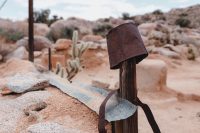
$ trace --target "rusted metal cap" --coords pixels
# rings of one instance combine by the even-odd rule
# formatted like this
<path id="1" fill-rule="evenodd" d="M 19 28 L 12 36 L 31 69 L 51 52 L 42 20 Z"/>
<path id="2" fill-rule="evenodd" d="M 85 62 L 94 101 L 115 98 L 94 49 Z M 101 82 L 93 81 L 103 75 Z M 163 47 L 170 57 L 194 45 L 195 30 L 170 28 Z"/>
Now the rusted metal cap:
<path id="1" fill-rule="evenodd" d="M 108 52 L 109 56 L 110 66 L 111 69 L 117 69 L 119 68 L 121 63 L 126 60 L 129 59 L 134 58 L 136 59 L 136 63 L 138 63 L 148 56 L 148 53 L 145 47 L 142 39 L 137 27 L 134 23 L 130 22 L 129 23 L 125 23 L 116 27 L 109 31 L 109 32 L 106 37 L 107 37 Z"/>

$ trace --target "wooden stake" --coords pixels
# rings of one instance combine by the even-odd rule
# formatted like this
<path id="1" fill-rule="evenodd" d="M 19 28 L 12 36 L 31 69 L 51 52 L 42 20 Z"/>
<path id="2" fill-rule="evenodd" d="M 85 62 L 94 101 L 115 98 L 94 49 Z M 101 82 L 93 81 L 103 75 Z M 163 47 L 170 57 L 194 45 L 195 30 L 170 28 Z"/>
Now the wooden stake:
<path id="1" fill-rule="evenodd" d="M 123 62 L 120 68 L 120 85 L 119 96 L 130 101 L 130 102 L 134 103 L 135 100 L 136 102 L 137 94 L 136 76 L 136 63 L 134 58 L 132 59 L 130 59 Z M 138 112 L 136 111 L 134 115 L 125 120 L 119 121 L 115 123 L 115 129 L 116 133 L 138 133 Z"/>
<path id="2" fill-rule="evenodd" d="M 33 0 L 29 0 L 29 61 L 35 62 L 34 61 L 34 35 L 33 20 Z"/>

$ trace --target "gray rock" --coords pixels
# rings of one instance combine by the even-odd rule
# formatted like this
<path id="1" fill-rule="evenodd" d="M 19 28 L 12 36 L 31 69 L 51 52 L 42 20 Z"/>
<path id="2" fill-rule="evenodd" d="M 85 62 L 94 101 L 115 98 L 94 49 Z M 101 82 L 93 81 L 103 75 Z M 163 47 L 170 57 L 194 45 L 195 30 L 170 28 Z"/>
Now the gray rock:
<path id="1" fill-rule="evenodd" d="M 30 92 L 26 93 L 23 95 L 13 99 L 7 100 L 9 99 L 3 100 L 1 100 L 0 105 L 0 131 L 3 133 L 14 133 L 20 120 L 24 117 L 26 117 L 24 114 L 23 110 L 28 107 L 35 104 L 42 102 L 51 96 L 51 95 L 49 92 L 45 91 L 36 91 L 34 92 Z"/>
<path id="2" fill-rule="evenodd" d="M 176 59 L 180 59 L 181 58 L 180 54 L 177 53 L 169 50 L 170 49 L 162 48 L 156 48 L 154 49 L 153 49 L 152 53 L 156 53 L 170 58 Z"/>
<path id="3" fill-rule="evenodd" d="M 34 50 L 37 51 L 41 51 L 42 49 L 52 47 L 53 43 L 52 45 L 52 42 L 45 37 L 41 36 L 35 36 L 34 39 Z M 17 41 L 16 45 L 17 43 L 17 46 L 22 46 L 26 47 L 27 50 L 28 48 L 28 37 L 26 37 L 22 39 L 18 41 Z"/>
<path id="4" fill-rule="evenodd" d="M 8 77 L 7 80 L 8 81 L 6 87 L 13 92 L 18 93 L 23 93 L 29 91 L 37 90 L 42 89 L 46 87 L 48 87 L 49 83 L 48 85 L 48 80 L 44 78 L 41 74 L 35 73 L 29 73 L 23 74 L 17 73 L 17 74 L 11 77 Z"/>
<path id="5" fill-rule="evenodd" d="M 63 126 L 60 124 L 53 122 L 42 122 L 44 123 L 40 123 L 32 125 L 27 128 L 25 132 L 22 133 L 82 133 L 82 132 L 75 129 L 65 129 L 64 126 Z"/>
<path id="6" fill-rule="evenodd" d="M 28 53 L 25 47 L 24 46 L 20 46 L 22 47 L 19 47 L 15 50 L 4 57 L 4 59 L 8 60 L 12 58 L 25 59 L 29 58 L 28 57 Z"/>

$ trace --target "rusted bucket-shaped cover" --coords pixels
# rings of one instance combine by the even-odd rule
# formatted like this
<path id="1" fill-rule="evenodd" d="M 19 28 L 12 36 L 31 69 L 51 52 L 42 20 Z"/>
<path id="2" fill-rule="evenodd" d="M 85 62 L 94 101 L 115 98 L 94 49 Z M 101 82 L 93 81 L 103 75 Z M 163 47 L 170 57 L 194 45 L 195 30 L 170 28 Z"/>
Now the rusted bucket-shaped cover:
<path id="1" fill-rule="evenodd" d="M 109 31 L 109 32 L 107 35 L 107 41 L 109 57 L 110 64 L 110 68 L 113 69 L 117 69 L 119 68 L 121 63 L 126 60 L 129 59 L 134 58 L 136 59 L 136 63 L 138 63 L 148 56 L 148 53 L 145 47 L 140 34 L 137 27 L 134 23 L 130 22 L 131 23 L 126 23 L 118 26 Z"/>

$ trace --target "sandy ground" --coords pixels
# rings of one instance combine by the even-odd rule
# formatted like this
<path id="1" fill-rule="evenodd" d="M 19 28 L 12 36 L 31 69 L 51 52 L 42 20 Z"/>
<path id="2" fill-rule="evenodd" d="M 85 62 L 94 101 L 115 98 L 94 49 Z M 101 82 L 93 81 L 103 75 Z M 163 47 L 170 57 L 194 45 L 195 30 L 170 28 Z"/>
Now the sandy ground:
<path id="1" fill-rule="evenodd" d="M 200 96 L 200 62 L 172 61 L 174 62 L 164 59 L 167 63 L 169 68 L 168 73 L 168 79 L 167 83 L 169 87 L 174 91 L 145 92 L 139 91 L 139 97 L 145 102 L 149 104 L 161 129 L 162 133 L 200 133 L 200 100 L 196 99 L 180 98 L 176 96 L 176 92 L 180 92 L 186 94 L 192 94 L 194 93 L 198 96 Z M 98 118 L 97 114 L 93 112 L 77 100 L 72 98 L 53 87 L 50 87 L 45 89 L 53 95 L 46 100 L 47 107 L 39 112 L 37 113 L 43 118 L 39 121 L 35 120 L 31 120 L 29 117 L 25 116 L 18 120 L 18 122 L 16 129 L 14 133 L 19 133 L 24 130 L 30 125 L 40 122 L 44 122 L 49 121 L 58 123 L 62 125 L 67 128 L 77 129 L 84 133 L 97 133 Z M 78 80 L 85 83 L 91 83 L 91 80 L 100 78 L 104 81 L 109 81 L 113 88 L 118 79 L 118 71 L 113 71 L 109 70 L 109 66 L 107 58 L 99 60 L 103 63 L 96 62 L 96 65 L 91 68 L 90 65 L 86 66 L 86 69 L 79 73 L 74 80 Z M 151 133 L 152 131 L 142 110 L 139 108 L 139 133 Z M 11 95 L 6 97 L 0 96 L 0 100 L 13 99 L 21 95 L 15 96 Z M 107 128 L 110 133 L 111 126 L 107 124 Z"/>

